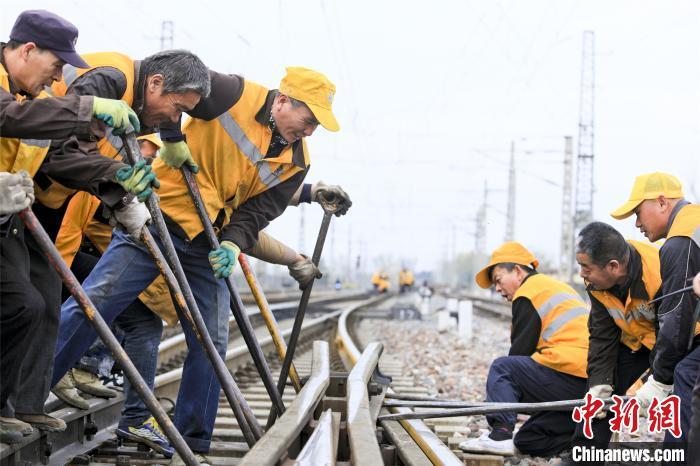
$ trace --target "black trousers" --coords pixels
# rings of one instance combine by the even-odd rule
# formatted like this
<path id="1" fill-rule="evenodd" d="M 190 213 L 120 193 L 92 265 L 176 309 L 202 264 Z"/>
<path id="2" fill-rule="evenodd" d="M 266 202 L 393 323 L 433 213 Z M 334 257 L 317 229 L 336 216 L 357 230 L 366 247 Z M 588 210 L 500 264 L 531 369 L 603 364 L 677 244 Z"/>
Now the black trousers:
<path id="1" fill-rule="evenodd" d="M 614 389 L 613 393 L 619 395 L 624 395 L 629 388 L 644 372 L 650 365 L 649 363 L 650 351 L 644 347 L 634 353 L 627 345 L 619 344 L 617 363 L 614 375 Z M 590 446 L 594 446 L 598 448 L 606 448 L 608 445 L 612 436 L 609 424 L 611 413 L 608 417 L 601 419 L 594 418 L 592 422 L 593 439 L 587 439 L 583 433 L 583 423 L 578 423 L 574 434 L 572 440 L 573 445 Z"/>
<path id="2" fill-rule="evenodd" d="M 30 372 L 27 368 L 35 362 L 31 359 L 35 352 L 32 347 L 40 347 L 42 352 L 53 354 L 54 347 L 37 337 L 37 332 L 42 326 L 47 313 L 46 302 L 40 289 L 32 279 L 31 254 L 25 242 L 23 223 L 16 214 L 3 227 L 3 232 L 0 238 L 0 409 L 5 409 L 8 397 L 18 390 L 23 368 Z M 43 407 L 44 397 L 40 401 Z"/>

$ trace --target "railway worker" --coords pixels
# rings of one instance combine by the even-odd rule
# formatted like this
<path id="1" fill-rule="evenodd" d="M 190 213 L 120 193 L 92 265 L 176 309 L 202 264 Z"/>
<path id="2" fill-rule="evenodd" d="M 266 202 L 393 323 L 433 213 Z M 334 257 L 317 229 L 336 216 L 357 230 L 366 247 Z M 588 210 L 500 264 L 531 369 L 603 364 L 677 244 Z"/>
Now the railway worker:
<path id="1" fill-rule="evenodd" d="M 688 448 L 688 464 L 700 464 L 700 379 L 700 375 L 695 383 L 692 398 L 692 415 L 691 430 L 689 435 Z M 693 290 L 696 296 L 700 298 L 700 271 L 693 280 Z M 700 235 L 694 235 L 693 237 L 696 242 L 700 243 Z"/>
<path id="2" fill-rule="evenodd" d="M 161 206 L 181 262 L 215 345 L 223 357 L 227 348 L 230 297 L 225 282 L 216 279 L 231 276 L 240 250 L 247 250 L 254 246 L 259 231 L 282 212 L 303 181 L 309 162 L 304 137 L 310 136 L 320 124 L 332 131 L 339 129 L 331 108 L 335 87 L 324 75 L 308 69 L 289 68 L 278 90 L 270 90 L 238 76 L 218 75 L 215 99 L 207 101 L 218 106 L 220 117 L 209 121 L 193 118 L 186 123 L 185 130 L 192 161 L 198 165 L 198 181 L 209 217 L 221 230 L 221 248 L 211 252 L 201 223 L 180 171 L 173 169 L 162 159 L 170 157 L 164 149 L 153 165 L 161 183 Z M 158 274 L 147 249 L 132 236 L 117 229 L 107 251 L 82 285 L 107 322 L 111 322 Z M 220 386 L 212 367 L 189 325 L 182 325 L 189 347 L 175 413 L 175 424 L 193 451 L 201 455 L 208 452 L 218 405 Z M 73 298 L 63 304 L 54 378 L 56 382 L 85 351 L 95 334 L 85 320 Z"/>
<path id="3" fill-rule="evenodd" d="M 404 267 L 399 271 L 399 279 L 400 293 L 403 293 L 412 289 L 414 284 L 414 277 L 412 272 Z"/>
<path id="4" fill-rule="evenodd" d="M 580 275 L 587 283 L 587 292 L 591 302 L 591 311 L 588 323 L 589 335 L 588 364 L 587 368 L 589 393 L 595 398 L 609 398 L 613 394 L 624 395 L 650 365 L 650 356 L 656 340 L 654 324 L 655 318 L 653 307 L 647 304 L 657 293 L 661 286 L 659 250 L 652 245 L 636 241 L 626 241 L 616 229 L 602 222 L 593 222 L 582 229 L 578 237 L 576 258 L 581 268 Z M 584 437 L 582 423 L 577 424 L 572 444 L 607 448 L 612 434 L 605 411 L 601 411 L 592 422 L 593 439 L 589 440 Z"/>
<path id="5" fill-rule="evenodd" d="M 476 282 L 483 289 L 491 286 L 512 304 L 511 346 L 509 355 L 495 359 L 490 368 L 486 384 L 487 402 L 544 402 L 582 398 L 586 391 L 586 360 L 588 349 L 588 333 L 587 324 L 589 309 L 580 296 L 568 285 L 536 270 L 539 263 L 533 254 L 517 242 L 507 242 L 494 251 L 489 262 L 476 276 Z M 575 425 L 569 412 L 546 411 L 533 414 L 513 437 L 516 413 L 491 414 L 486 416 L 491 432 L 480 437 L 463 442 L 458 446 L 464 451 L 513 456 L 515 446 L 523 453 L 535 456 L 553 456 L 570 447 Z"/>
<path id="6" fill-rule="evenodd" d="M 637 176 L 628 201 L 610 214 L 617 219 L 623 219 L 636 214 L 636 225 L 649 241 L 654 242 L 666 238 L 660 250 L 661 296 L 688 286 L 690 278 L 700 269 L 700 247 L 693 239 L 700 227 L 700 207 L 685 200 L 680 181 L 673 175 L 657 172 Z M 665 442 L 686 441 L 691 421 L 691 403 L 693 387 L 697 378 L 700 355 L 700 327 L 695 323 L 694 311 L 699 299 L 691 293 L 681 293 L 664 298 L 657 307 L 658 330 L 652 367 L 652 374 L 636 394 L 641 412 L 645 414 L 654 396 L 662 400 L 672 392 L 681 398 L 681 437 L 677 440 L 667 431 Z"/>
<path id="7" fill-rule="evenodd" d="M 113 100 L 74 96 L 58 99 L 44 99 L 43 87 L 61 78 L 64 63 L 77 67 L 87 66 L 73 49 L 79 32 L 74 25 L 53 13 L 43 10 L 29 10 L 19 15 L 11 31 L 9 42 L 0 44 L 0 131 L 2 135 L 0 171 L 17 173 L 25 169 L 39 184 L 41 179 L 52 178 L 74 188 L 97 194 L 109 205 L 114 205 L 127 193 L 116 179 L 116 172 L 125 165 L 75 152 L 73 139 L 60 151 L 49 153 L 54 138 L 89 138 L 104 122 L 118 130 L 125 130 L 130 122 L 138 124 L 135 114 L 124 104 Z M 60 301 L 60 280 L 19 217 L 15 215 L 4 222 L 0 236 L 0 316 L 2 348 L 1 402 L 4 417 L 0 421 L 3 429 L 13 426 L 24 433 L 31 432 L 31 427 L 12 418 L 16 417 L 45 430 L 60 431 L 66 428 L 65 422 L 44 414 L 44 401 L 48 395 L 50 367 L 53 357 L 46 349 L 55 343 Z M 24 341 L 25 333 L 17 326 L 21 324 L 20 314 L 25 318 L 31 317 L 35 327 L 31 334 L 32 341 L 42 341 L 41 346 Z"/>

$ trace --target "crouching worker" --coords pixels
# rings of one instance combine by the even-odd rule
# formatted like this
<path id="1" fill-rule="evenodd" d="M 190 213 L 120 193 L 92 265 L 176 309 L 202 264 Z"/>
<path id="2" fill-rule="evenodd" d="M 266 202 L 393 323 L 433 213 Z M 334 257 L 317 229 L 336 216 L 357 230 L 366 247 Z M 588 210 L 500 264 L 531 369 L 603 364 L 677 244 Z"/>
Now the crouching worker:
<path id="1" fill-rule="evenodd" d="M 605 223 L 595 222 L 586 226 L 579 234 L 576 257 L 581 268 L 580 275 L 586 282 L 591 304 L 589 323 L 588 384 L 590 393 L 597 398 L 609 398 L 612 394 L 623 395 L 650 366 L 650 356 L 656 340 L 654 325 L 655 310 L 646 303 L 656 295 L 661 286 L 659 250 L 651 245 L 635 241 L 626 241 L 618 231 Z M 593 439 L 586 439 L 583 433 L 583 423 L 578 424 L 573 440 L 574 445 L 584 445 L 606 448 L 612 435 L 606 414 L 601 410 L 592 423 Z"/>
<path id="2" fill-rule="evenodd" d="M 512 304 L 511 348 L 508 356 L 497 358 L 490 367 L 486 386 L 487 402 L 545 402 L 583 398 L 586 391 L 586 360 L 588 352 L 588 307 L 570 286 L 551 277 L 537 272 L 538 261 L 533 254 L 517 242 L 507 242 L 494 251 L 487 266 L 476 275 L 476 282 L 483 289 L 491 286 Z M 513 412 L 486 415 L 491 433 L 463 442 L 458 446 L 464 451 L 513 456 L 515 446 L 520 452 L 536 456 L 553 456 L 570 447 L 571 438 L 576 426 L 569 411 L 546 411 L 533 414 L 513 436 L 517 414 Z"/>

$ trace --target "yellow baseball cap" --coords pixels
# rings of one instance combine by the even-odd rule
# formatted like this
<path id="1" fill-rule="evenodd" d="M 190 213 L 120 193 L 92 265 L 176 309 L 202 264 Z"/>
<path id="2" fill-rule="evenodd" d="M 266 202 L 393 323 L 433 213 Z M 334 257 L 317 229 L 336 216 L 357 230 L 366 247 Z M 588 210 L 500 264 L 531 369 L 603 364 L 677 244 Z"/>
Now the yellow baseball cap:
<path id="1" fill-rule="evenodd" d="M 494 251 L 487 266 L 477 273 L 475 278 L 478 285 L 482 288 L 486 289 L 491 287 L 490 268 L 498 264 L 507 263 L 513 263 L 537 269 L 539 263 L 535 256 L 521 244 L 517 242 L 506 242 Z"/>
<path id="2" fill-rule="evenodd" d="M 335 132 L 339 130 L 339 125 L 335 117 L 332 112 L 332 105 L 336 90 L 335 85 L 324 75 L 316 71 L 302 67 L 286 67 L 287 73 L 280 83 L 279 89 L 281 93 L 300 101 L 304 102 L 310 109 L 316 118 L 323 127 L 330 131 Z"/>
<path id="3" fill-rule="evenodd" d="M 157 133 L 152 133 L 145 135 L 139 136 L 138 135 L 137 140 L 142 140 L 149 141 L 155 145 L 160 149 L 162 148 L 163 144 Z"/>
<path id="4" fill-rule="evenodd" d="M 611 213 L 611 216 L 619 220 L 625 219 L 634 213 L 634 211 L 644 200 L 655 199 L 662 195 L 669 199 L 684 198 L 680 181 L 674 176 L 666 173 L 656 172 L 637 176 L 636 178 L 629 199 L 627 202 Z"/>

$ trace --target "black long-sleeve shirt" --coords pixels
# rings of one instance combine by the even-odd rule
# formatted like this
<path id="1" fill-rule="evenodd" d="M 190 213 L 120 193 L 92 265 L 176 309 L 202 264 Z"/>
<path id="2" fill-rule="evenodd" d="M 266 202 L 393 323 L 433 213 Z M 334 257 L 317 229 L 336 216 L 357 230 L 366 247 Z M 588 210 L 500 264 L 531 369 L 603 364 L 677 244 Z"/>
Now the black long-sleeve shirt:
<path id="1" fill-rule="evenodd" d="M 590 293 L 596 289 L 590 284 L 587 290 L 591 303 L 591 310 L 588 321 L 589 335 L 589 347 L 587 371 L 589 387 L 602 384 L 613 385 L 622 331 L 617 325 L 605 306 Z M 630 254 L 627 266 L 627 276 L 624 283 L 620 285 L 615 285 L 606 291 L 614 296 L 623 303 L 627 302 L 627 297 L 649 300 L 642 278 L 642 268 L 641 257 L 635 248 L 628 244 L 628 249 Z"/>
<path id="2" fill-rule="evenodd" d="M 229 240 L 235 243 L 245 252 L 254 246 L 259 232 L 284 211 L 293 195 L 302 183 L 309 167 L 305 169 L 272 188 L 265 191 L 245 201 L 232 214 L 229 223 L 222 228 L 221 240 Z M 237 75 L 228 75 L 210 71 L 211 93 L 207 98 L 202 99 L 188 114 L 194 118 L 210 121 L 227 111 L 238 102 L 243 92 L 244 78 Z M 160 126 L 160 134 L 163 141 L 174 142 L 184 140 L 179 124 L 167 123 Z M 268 124 L 273 101 L 276 91 L 269 91 L 265 104 L 254 117 L 261 124 Z M 302 141 L 292 143 L 293 157 L 294 162 L 304 164 Z M 282 144 L 271 144 L 265 157 L 276 157 L 285 148 Z"/>
<path id="3" fill-rule="evenodd" d="M 535 353 L 541 332 L 542 322 L 538 313 L 531 301 L 524 297 L 519 297 L 512 302 L 512 310 L 511 345 L 509 352 L 509 356 L 530 356 Z M 523 284 L 530 277 L 535 274 L 530 274 L 523 280 Z"/>
<path id="4" fill-rule="evenodd" d="M 654 379 L 665 384 L 672 384 L 675 366 L 689 353 L 689 345 L 697 345 L 700 339 L 696 338 L 691 341 L 695 326 L 694 309 L 698 302 L 698 298 L 692 293 L 684 293 L 671 296 L 661 301 L 658 307 L 658 329 L 653 366 Z M 662 247 L 660 252 L 662 287 L 661 294 L 665 295 L 689 285 L 689 279 L 700 271 L 700 247 L 689 237 L 674 237 L 668 239 Z M 668 223 L 669 230 L 680 209 L 689 202 L 683 201 L 677 204 L 672 213 Z"/>

